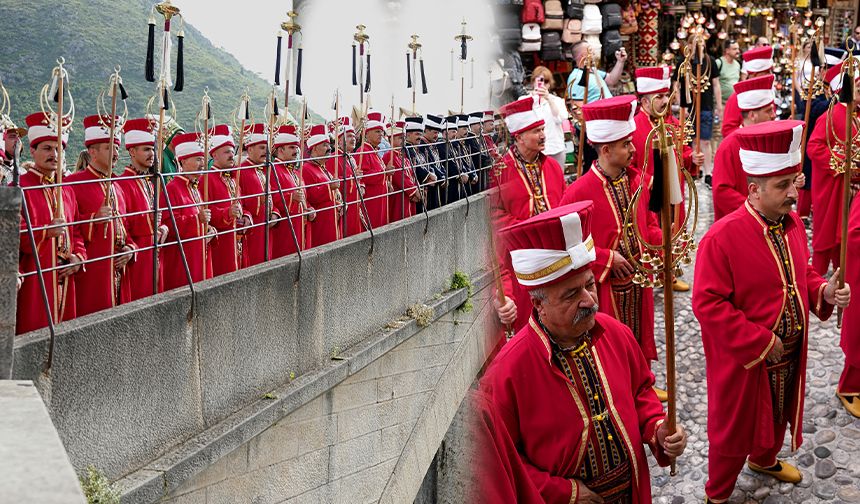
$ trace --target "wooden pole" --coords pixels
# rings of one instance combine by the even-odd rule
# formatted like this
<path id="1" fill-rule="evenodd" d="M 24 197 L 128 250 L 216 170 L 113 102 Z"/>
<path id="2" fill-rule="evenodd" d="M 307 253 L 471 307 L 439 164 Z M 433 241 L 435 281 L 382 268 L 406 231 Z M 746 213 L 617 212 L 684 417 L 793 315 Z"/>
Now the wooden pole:
<path id="1" fill-rule="evenodd" d="M 838 277 L 838 286 L 841 290 L 845 285 L 845 272 L 847 256 L 848 227 L 851 192 L 851 176 L 853 168 L 853 146 L 854 134 L 853 127 L 855 115 L 855 107 L 854 92 L 855 86 L 854 61 L 846 62 L 843 86 L 850 85 L 852 91 L 850 99 L 846 105 L 845 130 L 845 153 L 842 194 L 842 213 L 840 255 L 840 269 Z M 842 307 L 837 309 L 837 325 L 840 329 L 842 325 Z"/>
<path id="2" fill-rule="evenodd" d="M 158 161 L 155 167 L 153 194 L 153 267 L 152 275 L 153 277 L 153 294 L 158 294 L 159 267 L 158 248 L 159 209 L 160 199 L 161 181 L 160 177 L 163 172 L 164 162 L 164 128 L 166 103 L 161 103 L 159 107 L 159 115 L 157 151 Z M 158 99 L 160 103 L 164 99 L 165 87 L 165 81 L 162 79 L 159 86 L 159 94 Z"/>
<path id="3" fill-rule="evenodd" d="M 663 195 L 661 214 L 663 265 L 664 320 L 666 347 L 666 370 L 667 392 L 668 396 L 666 426 L 669 433 L 674 434 L 676 430 L 676 397 L 675 364 L 674 314 L 673 285 L 674 277 L 672 243 L 672 231 L 673 227 L 672 208 L 670 201 L 671 180 L 669 172 L 671 168 L 669 157 L 674 155 L 666 130 L 665 115 L 659 119 L 659 131 L 662 153 L 662 175 Z M 676 467 L 674 459 L 671 464 L 670 475 L 677 475 Z M 666 116 L 670 112 L 667 105 Z"/>

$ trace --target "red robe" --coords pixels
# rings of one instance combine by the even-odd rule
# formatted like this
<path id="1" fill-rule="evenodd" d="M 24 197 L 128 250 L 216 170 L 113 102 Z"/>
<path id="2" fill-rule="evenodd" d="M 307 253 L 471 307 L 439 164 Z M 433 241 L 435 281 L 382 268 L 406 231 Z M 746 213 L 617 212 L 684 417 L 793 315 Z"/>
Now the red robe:
<path id="1" fill-rule="evenodd" d="M 315 161 L 305 161 L 302 170 L 302 174 L 306 192 L 308 204 L 316 210 L 316 218 L 311 224 L 311 248 L 332 242 L 341 238 L 339 221 L 337 209 L 339 197 L 338 189 L 331 189 L 329 183 L 335 180 L 326 169 Z"/>
<path id="2" fill-rule="evenodd" d="M 610 193 L 609 182 L 596 167 L 590 170 L 568 187 L 560 204 L 564 205 L 580 201 L 591 200 L 594 204 L 592 231 L 597 259 L 591 264 L 597 284 L 600 311 L 620 320 L 610 281 L 612 260 L 612 255 L 617 254 L 622 230 L 624 222 L 618 219 L 620 214 Z M 646 359 L 657 360 L 656 346 L 654 340 L 654 312 L 653 289 L 642 289 L 643 296 L 641 310 L 642 317 L 640 323 L 641 328 L 640 345 Z M 655 214 L 640 204 L 638 208 L 638 221 L 643 235 L 650 243 L 659 244 L 662 240 L 662 233 Z M 641 176 L 636 168 L 628 167 L 627 171 L 631 198 L 640 184 Z M 641 245 L 638 251 L 641 255 L 642 249 Z"/>
<path id="3" fill-rule="evenodd" d="M 502 418 L 489 395 L 481 391 L 469 390 L 466 398 L 473 414 L 469 415 L 468 434 L 474 455 L 466 458 L 471 461 L 471 478 L 466 479 L 466 483 L 471 483 L 466 499 L 469 504 L 544 504 L 544 500 L 530 479 L 527 470 L 508 433 Z"/>
<path id="4" fill-rule="evenodd" d="M 743 120 L 742 113 L 738 105 L 736 93 L 732 93 L 727 100 L 724 109 L 722 121 L 721 131 L 723 138 L 725 138 L 734 131 L 742 126 Z"/>
<path id="5" fill-rule="evenodd" d="M 860 370 L 860 302 L 852 291 L 852 298 L 848 307 L 844 310 L 843 314 L 840 345 L 845 355 L 846 364 Z M 857 289 L 860 284 L 860 240 L 860 198 L 856 197 L 852 203 L 849 216 L 848 233 L 848 259 L 846 263 L 845 281 L 852 289 Z"/>
<path id="6" fill-rule="evenodd" d="M 535 207 L 535 201 L 532 188 L 512 152 L 508 151 L 503 158 L 503 165 L 495 178 L 499 190 L 491 201 L 491 216 L 494 228 L 497 233 L 503 228 L 524 221 L 540 212 Z M 517 331 L 526 324 L 531 313 L 532 305 L 527 291 L 519 285 L 514 276 L 508 260 L 509 255 L 503 243 L 497 239 L 496 244 L 505 295 L 514 301 L 517 307 L 517 319 L 512 328 Z M 560 204 L 566 185 L 562 169 L 555 160 L 540 153 L 537 160 L 540 164 L 541 180 L 547 210 L 551 210 Z"/>
<path id="7" fill-rule="evenodd" d="M 210 226 L 214 227 L 218 233 L 209 244 L 209 249 L 212 260 L 213 275 L 220 275 L 238 270 L 241 266 L 241 257 L 239 249 L 242 236 L 236 232 L 236 218 L 230 215 L 230 208 L 235 200 L 236 190 L 235 176 L 237 172 L 224 170 L 213 167 L 205 173 L 208 195 L 208 199 L 204 194 L 204 199 L 209 203 L 208 207 L 211 212 Z M 203 188 L 202 179 L 198 187 Z M 245 215 L 251 215 L 245 211 Z"/>
<path id="8" fill-rule="evenodd" d="M 552 360 L 549 339 L 534 319 L 530 318 L 529 323 L 499 352 L 481 382 L 481 388 L 490 394 L 532 481 L 548 504 L 575 502 L 572 498 L 574 486 L 571 478 L 577 475 L 587 455 L 589 432 L 593 431 L 592 416 L 598 413 L 588 411 L 584 390 L 573 384 Z M 621 433 L 632 468 L 633 502 L 637 504 L 651 503 L 650 475 L 643 445 L 648 444 L 660 465 L 668 465 L 669 460 L 656 441 L 656 432 L 664 417 L 663 408 L 653 391 L 654 377 L 629 328 L 604 314 L 597 313 L 592 331 L 592 351 L 598 366 L 602 388 L 608 399 L 610 418 Z"/>
<path id="9" fill-rule="evenodd" d="M 810 308 L 822 320 L 828 318 L 834 307 L 823 300 L 825 280 L 808 265 L 809 254 L 804 224 L 794 212 L 785 217 L 785 232 L 795 284 L 787 287 L 778 256 L 767 236 L 768 226 L 748 202 L 712 226 L 700 243 L 694 280 L 692 303 L 694 314 L 700 323 L 707 365 L 708 403 L 708 436 L 711 451 L 723 456 L 744 456 L 750 454 L 754 447 L 768 448 L 782 441 L 774 438 L 774 419 L 768 374 L 764 360 L 776 341 L 775 334 L 783 308 L 790 301 L 788 296 L 796 294 L 803 308 L 804 330 L 797 372 L 798 380 L 788 409 L 793 451 L 801 444 L 809 313 Z"/>
<path id="10" fill-rule="evenodd" d="M 243 167 L 239 179 L 242 204 L 244 210 L 251 218 L 252 226 L 247 230 L 243 242 L 242 258 L 243 262 L 242 267 L 249 267 L 263 262 L 267 256 L 266 245 L 266 233 L 270 232 L 266 224 L 267 214 L 266 173 L 265 166 L 259 166 L 247 159 L 239 166 Z M 277 213 L 272 204 L 274 200 L 270 192 L 268 199 L 268 208 L 273 214 Z M 271 257 L 271 238 L 268 244 L 268 257 Z M 274 184 L 270 181 L 270 187 Z"/>
<path id="11" fill-rule="evenodd" d="M 838 104 L 833 111 L 832 120 L 826 120 L 827 114 L 818 120 L 807 145 L 807 153 L 812 165 L 812 187 L 813 223 L 812 249 L 816 252 L 823 252 L 840 245 L 841 241 L 843 177 L 830 168 L 831 148 L 837 146 L 837 141 L 844 144 L 845 132 L 845 104 Z M 855 143 L 853 149 L 860 149 L 860 143 Z M 837 154 L 837 158 L 844 159 L 844 155 Z M 836 138 L 832 135 L 835 129 Z"/>
<path id="12" fill-rule="evenodd" d="M 88 165 L 84 170 L 74 173 L 65 179 L 68 183 L 75 183 L 69 187 L 74 192 L 78 212 L 76 216 L 80 235 L 83 239 L 89 260 L 108 257 L 120 251 L 118 244 L 125 244 L 134 247 L 134 243 L 128 239 L 123 217 L 127 212 L 122 191 L 117 189 L 106 177 Z M 76 276 L 77 300 L 77 316 L 82 316 L 116 306 L 131 299 L 131 288 L 130 279 L 123 270 L 118 281 L 115 277 L 116 270 L 114 264 L 115 258 L 108 258 L 86 264 Z M 107 190 L 111 191 L 110 204 L 116 217 L 104 222 L 85 222 L 96 218 L 96 214 L 105 203 Z"/>
<path id="13" fill-rule="evenodd" d="M 732 134 L 723 139 L 720 143 L 715 154 L 712 179 L 713 194 L 714 222 L 730 214 L 743 205 L 747 199 L 748 191 L 747 177 L 741 163 L 739 153 L 740 146 L 736 136 Z"/>
<path id="14" fill-rule="evenodd" d="M 303 210 L 294 196 L 297 186 L 291 166 L 295 163 L 277 161 L 272 172 L 274 193 L 273 197 L 275 209 L 284 219 L 276 224 L 272 231 L 272 257 L 277 258 L 286 256 L 296 252 L 296 242 L 300 250 L 304 248 L 304 219 L 302 215 Z M 291 216 L 289 220 L 285 219 L 287 215 Z"/>
<path id="15" fill-rule="evenodd" d="M 364 200 L 371 226 L 375 229 L 384 226 L 389 222 L 388 213 L 388 176 L 386 169 L 375 148 L 365 142 L 354 154 L 358 169 L 362 175 L 361 181 L 365 186 Z"/>
<path id="16" fill-rule="evenodd" d="M 394 191 L 389 198 L 389 217 L 392 222 L 413 216 L 416 210 L 416 203 L 410 200 L 418 191 L 416 184 L 414 180 L 410 161 L 402 155 L 401 149 L 397 148 L 392 148 L 383 155 L 383 161 L 388 168 L 392 171 L 391 180 Z"/>
<path id="17" fill-rule="evenodd" d="M 167 243 L 176 242 L 178 238 L 191 241 L 183 242 L 182 246 L 189 268 L 193 282 L 198 282 L 212 277 L 212 255 L 209 251 L 205 241 L 206 225 L 201 222 L 198 217 L 201 198 L 196 186 L 191 180 L 180 174 L 174 177 L 166 186 L 166 192 L 171 204 L 176 222 L 175 226 L 166 205 L 165 195 L 162 191 L 160 205 L 163 210 L 162 220 L 168 227 Z M 163 265 L 164 291 L 188 285 L 181 254 L 176 243 L 161 248 L 161 258 Z"/>
<path id="18" fill-rule="evenodd" d="M 51 183 L 47 181 L 37 172 L 30 170 L 20 176 L 19 182 L 24 191 L 36 245 L 35 254 L 31 245 L 25 219 L 21 218 L 20 229 L 25 232 L 20 234 L 20 245 L 19 270 L 22 274 L 36 271 L 35 262 L 37 253 L 42 270 L 58 266 L 57 238 L 46 238 L 47 231 L 39 228 L 49 225 L 53 219 L 53 212 L 55 188 L 25 189 Z M 25 277 L 17 296 L 16 334 L 21 334 L 48 326 L 39 279 L 34 273 Z M 76 318 L 76 302 L 75 275 L 68 277 L 61 284 L 56 280 L 57 270 L 43 273 L 44 280 L 54 323 Z M 86 260 L 86 250 L 77 225 L 66 226 L 67 232 L 69 254 L 76 255 L 81 261 Z M 71 189 L 63 188 L 63 214 L 67 224 L 74 223 L 77 212 L 76 202 Z"/>
<path id="19" fill-rule="evenodd" d="M 151 179 L 135 178 L 137 174 L 132 167 L 126 167 L 125 171 L 116 179 L 115 187 L 122 191 L 127 213 L 136 215 L 129 215 L 124 219 L 129 238 L 138 247 L 134 259 L 127 264 L 124 277 L 128 278 L 131 289 L 130 300 L 137 300 L 154 294 L 153 289 L 153 216 L 152 212 L 153 192 Z M 158 292 L 163 291 L 163 281 L 162 276 L 159 272 L 158 285 Z"/>
<path id="20" fill-rule="evenodd" d="M 344 232 L 344 237 L 352 236 L 364 232 L 365 228 L 360 215 L 362 211 L 359 195 L 359 187 L 363 190 L 365 186 L 360 172 L 356 172 L 355 160 L 352 154 L 345 155 L 341 151 L 336 167 L 334 155 L 326 160 L 326 168 L 333 178 L 340 181 L 339 191 L 345 195 L 346 209 L 346 225 L 344 231 L 344 216 L 340 217 L 339 226 Z"/>

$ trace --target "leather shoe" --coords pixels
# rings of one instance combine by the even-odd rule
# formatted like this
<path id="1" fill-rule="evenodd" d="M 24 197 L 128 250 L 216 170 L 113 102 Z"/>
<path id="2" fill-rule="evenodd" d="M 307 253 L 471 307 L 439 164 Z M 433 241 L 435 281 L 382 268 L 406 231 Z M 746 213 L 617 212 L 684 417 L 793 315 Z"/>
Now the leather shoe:
<path id="1" fill-rule="evenodd" d="M 673 283 L 673 291 L 678 292 L 686 292 L 690 290 L 690 285 L 682 280 L 676 278 Z"/>
<path id="2" fill-rule="evenodd" d="M 774 466 L 767 468 L 762 467 L 748 460 L 748 467 L 752 470 L 764 474 L 770 475 L 781 481 L 792 483 L 799 483 L 802 479 L 802 475 L 798 469 L 784 461 L 777 460 L 777 462 Z"/>
<path id="3" fill-rule="evenodd" d="M 838 397 L 849 414 L 855 417 L 860 418 L 860 397 L 854 396 L 845 396 L 837 393 L 837 397 Z"/>

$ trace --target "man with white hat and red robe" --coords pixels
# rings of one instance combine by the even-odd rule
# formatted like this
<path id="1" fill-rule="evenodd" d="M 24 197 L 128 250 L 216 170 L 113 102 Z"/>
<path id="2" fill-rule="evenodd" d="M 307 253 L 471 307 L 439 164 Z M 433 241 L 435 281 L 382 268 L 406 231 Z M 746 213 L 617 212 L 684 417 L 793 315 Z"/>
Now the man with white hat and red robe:
<path id="1" fill-rule="evenodd" d="M 671 73 L 669 67 L 643 67 L 636 70 L 636 85 L 640 106 L 639 111 L 634 118 L 636 129 L 633 135 L 633 144 L 635 148 L 634 165 L 640 172 L 647 190 L 646 207 L 653 186 L 654 174 L 655 153 L 659 154 L 657 143 L 652 140 L 651 145 L 646 145 L 649 134 L 655 126 L 654 119 L 657 113 L 663 112 L 669 105 L 668 100 L 671 87 Z M 685 144 L 682 149 L 681 158 L 685 168 L 690 172 L 694 166 L 700 167 L 704 164 L 705 156 L 703 152 L 695 153 L 690 146 Z M 676 277 L 673 287 L 674 291 L 688 291 L 690 285 Z M 666 124 L 678 126 L 680 122 L 670 114 L 666 116 Z M 685 209 L 681 204 L 679 211 L 679 221 L 683 220 Z M 682 196 L 685 188 L 681 186 Z"/>
<path id="2" fill-rule="evenodd" d="M 725 502 L 733 492 L 737 477 L 746 461 L 751 470 L 773 476 L 782 481 L 796 483 L 802 479 L 801 473 L 788 463 L 777 459 L 788 425 L 791 433 L 791 451 L 796 450 L 802 442 L 803 411 L 809 318 L 810 310 L 823 320 L 829 317 L 835 305 L 846 306 L 850 298 L 850 288 L 837 289 L 835 275 L 829 283 L 808 265 L 809 256 L 805 229 L 798 215 L 791 210 L 798 194 L 794 181 L 801 165 L 802 121 L 787 120 L 765 122 L 736 131 L 743 168 L 748 177 L 749 197 L 745 204 L 713 225 L 700 242 L 694 280 L 693 311 L 701 325 L 707 370 L 709 462 L 706 496 L 712 502 Z"/>
<path id="3" fill-rule="evenodd" d="M 404 156 L 402 147 L 406 125 L 405 121 L 398 121 L 391 127 L 391 149 L 387 150 L 383 156 L 383 161 L 386 167 L 391 173 L 391 181 L 394 192 L 389 198 L 389 215 L 392 222 L 415 215 L 416 204 L 421 197 L 415 182 L 410 160 Z"/>
<path id="4" fill-rule="evenodd" d="M 840 256 L 843 197 L 843 175 L 838 173 L 829 166 L 833 157 L 840 166 L 844 164 L 844 151 L 846 123 L 846 104 L 841 102 L 834 105 L 832 114 L 827 114 L 818 120 L 807 145 L 807 154 L 811 161 L 813 221 L 812 244 L 812 263 L 817 272 L 825 275 L 831 265 L 835 268 L 839 266 Z M 842 86 L 842 75 L 837 67 L 833 67 L 825 74 L 834 93 L 840 93 Z M 852 115 L 856 119 L 860 102 L 860 75 L 854 84 L 855 109 Z M 855 153 L 860 149 L 860 143 L 855 141 L 853 148 Z M 856 126 L 853 133 L 856 138 L 857 132 Z"/>
<path id="5" fill-rule="evenodd" d="M 154 191 L 152 172 L 155 161 L 155 132 L 156 121 L 145 117 L 127 120 L 123 126 L 125 145 L 130 158 L 130 163 L 116 180 L 116 187 L 122 192 L 126 210 L 125 224 L 129 239 L 138 247 L 134 259 L 126 265 L 125 276 L 129 279 L 131 300 L 135 300 L 152 295 L 162 290 L 162 277 L 159 269 L 156 292 L 153 283 L 154 238 L 158 239 L 159 245 L 166 239 L 168 228 L 163 221 L 159 224 L 157 233 L 154 232 L 154 217 L 153 213 Z"/>
<path id="6" fill-rule="evenodd" d="M 216 231 L 210 226 L 212 211 L 204 205 L 199 184 L 205 166 L 204 147 L 197 133 L 182 133 L 175 136 L 170 144 L 181 171 L 166 185 L 166 191 L 162 192 L 159 206 L 163 211 L 162 220 L 168 227 L 167 245 L 161 251 L 161 260 L 163 265 L 164 291 L 188 285 L 188 281 L 183 261 L 183 254 L 188 266 L 192 282 L 198 282 L 212 277 L 212 255 L 209 243 Z M 172 214 L 168 208 L 166 198 L 169 198 Z M 176 243 L 181 238 L 182 252 Z"/>
<path id="7" fill-rule="evenodd" d="M 652 289 L 635 284 L 632 279 L 636 271 L 630 262 L 643 253 L 632 227 L 625 227 L 630 203 L 635 192 L 642 182 L 641 173 L 631 164 L 635 150 L 632 139 L 635 128 L 633 118 L 636 111 L 636 99 L 629 94 L 585 104 L 583 109 L 588 139 L 599 155 L 590 170 L 568 187 L 561 204 L 590 200 L 594 202 L 593 229 L 596 259 L 592 264 L 601 311 L 622 322 L 630 328 L 646 359 L 650 361 L 658 360 L 654 338 L 654 305 Z M 655 213 L 649 211 L 645 205 L 638 205 L 638 218 L 643 236 L 651 243 L 660 243 L 662 235 Z M 665 400 L 666 394 L 662 390 L 657 392 L 661 400 Z"/>
<path id="8" fill-rule="evenodd" d="M 246 228 L 252 223 L 251 215 L 243 209 L 238 197 L 238 172 L 236 168 L 235 147 L 231 128 L 225 124 L 216 125 L 209 140 L 209 148 L 213 166 L 205 175 L 208 193 L 207 207 L 212 211 L 212 218 L 210 224 L 218 233 L 211 241 L 210 246 L 212 261 L 213 275 L 216 276 L 235 271 L 241 267 L 241 246 L 242 234 L 236 230 Z"/>
<path id="9" fill-rule="evenodd" d="M 845 358 L 843 370 L 836 391 L 837 396 L 845 408 L 852 416 L 860 418 L 860 336 L 860 303 L 854 302 L 846 308 L 843 314 L 840 345 L 843 351 Z M 860 251 L 860 198 L 855 198 L 851 205 L 849 217 L 847 246 L 849 251 Z M 845 281 L 850 285 L 860 284 L 860 262 L 855 254 L 846 264 Z"/>
<path id="10" fill-rule="evenodd" d="M 267 143 L 269 139 L 266 123 L 251 124 L 250 133 L 245 136 L 245 149 L 248 157 L 240 166 L 239 180 L 242 206 L 245 213 L 250 216 L 251 226 L 245 230 L 242 253 L 243 267 L 249 267 L 263 262 L 267 256 L 271 258 L 271 238 L 268 243 L 270 249 L 266 250 L 266 233 L 270 233 L 270 229 L 280 216 L 273 204 L 271 174 L 267 186 L 266 163 Z M 266 227 L 267 210 L 269 214 L 269 223 Z"/>
<path id="11" fill-rule="evenodd" d="M 341 181 L 326 169 L 326 162 L 325 158 L 330 152 L 329 138 L 326 126 L 321 124 L 311 126 L 306 142 L 308 151 L 302 169 L 303 182 L 306 189 L 306 198 L 309 205 L 316 210 L 316 217 L 311 224 L 311 247 L 323 245 L 342 238 L 340 221 L 342 200 L 340 191 Z"/>
<path id="12" fill-rule="evenodd" d="M 731 213 L 744 204 L 747 199 L 748 191 L 747 177 L 743 170 L 739 154 L 738 139 L 732 134 L 728 134 L 720 143 L 716 151 L 712 179 L 712 188 L 714 219 L 716 221 Z M 734 86 L 735 92 L 733 96 L 743 118 L 742 126 L 746 127 L 775 119 L 774 94 L 773 88 L 774 76 L 769 74 L 738 82 Z"/>
<path id="13" fill-rule="evenodd" d="M 742 56 L 743 62 L 742 73 L 746 74 L 746 80 L 767 75 L 772 75 L 773 61 L 773 46 L 763 46 L 747 50 Z M 738 91 L 736 86 L 734 92 L 727 100 L 724 109 L 721 131 L 724 138 L 743 124 L 743 114 L 738 102 Z M 740 81 L 734 85 L 739 84 L 744 81 Z"/>
<path id="14" fill-rule="evenodd" d="M 364 127 L 364 143 L 356 151 L 354 155 L 357 163 L 357 168 L 361 175 L 360 181 L 365 185 L 364 201 L 370 225 L 375 229 L 388 224 L 388 176 L 384 165 L 378 153 L 378 149 L 384 133 L 385 121 L 383 115 L 376 111 L 370 111 L 367 115 Z"/>
<path id="15" fill-rule="evenodd" d="M 492 223 L 496 231 L 523 221 L 554 208 L 560 203 L 566 186 L 562 169 L 555 160 L 542 153 L 545 141 L 544 122 L 537 114 L 533 97 L 527 96 L 503 106 L 500 110 L 514 143 L 502 159 L 503 165 L 495 179 L 499 189 L 490 202 Z M 501 322 L 505 324 L 511 324 L 514 330 L 520 329 L 528 322 L 531 306 L 527 291 L 516 282 L 513 274 L 502 259 L 500 260 L 505 302 L 501 307 L 494 296 L 494 303 Z M 500 257 L 505 257 L 504 247 L 500 243 L 496 250 Z"/>
<path id="16" fill-rule="evenodd" d="M 78 226 L 74 225 L 77 211 L 74 195 L 70 189 L 50 185 L 56 183 L 55 174 L 62 168 L 58 166 L 58 153 L 60 148 L 65 148 L 68 140 L 68 132 L 62 134 L 62 147 L 58 142 L 58 133 L 49 123 L 43 112 L 37 112 L 26 117 L 30 154 L 34 166 L 20 176 L 19 183 L 27 203 L 27 209 L 36 245 L 34 251 L 27 234 L 22 234 L 20 240 L 19 272 L 26 275 L 17 295 L 16 334 L 21 334 L 45 327 L 49 325 L 36 268 L 37 257 L 41 270 L 47 270 L 43 274 L 52 320 L 55 324 L 65 320 L 70 320 L 76 317 L 75 275 L 81 268 L 81 263 L 87 258 L 86 251 Z M 26 220 L 22 217 L 20 226 L 23 231 L 27 229 Z M 62 201 L 62 213 L 58 213 L 57 200 Z M 46 230 L 45 226 L 56 226 Z"/>
<path id="17" fill-rule="evenodd" d="M 119 117 L 115 117 L 114 138 L 110 138 L 111 117 L 94 115 L 84 118 L 85 144 L 89 159 L 87 167 L 65 178 L 77 201 L 77 219 L 81 236 L 87 249 L 87 258 L 95 262 L 88 263 L 76 277 L 77 299 L 77 316 L 84 316 L 131 300 L 130 278 L 125 275 L 125 267 L 132 258 L 136 247 L 126 231 L 125 216 L 127 212 L 123 193 L 113 182 L 112 166 L 118 158 L 118 149 L 121 142 L 122 128 Z"/>
<path id="18" fill-rule="evenodd" d="M 275 210 L 284 218 L 272 228 L 272 258 L 278 258 L 297 252 L 296 243 L 301 251 L 306 248 L 304 235 L 305 219 L 303 215 L 306 204 L 304 190 L 298 182 L 296 160 L 299 148 L 299 141 L 296 125 L 282 125 L 278 129 L 272 143 L 272 152 L 274 159 L 272 178 L 272 184 L 275 192 L 274 199 Z"/>
<path id="19" fill-rule="evenodd" d="M 362 233 L 366 230 L 367 217 L 361 203 L 361 198 L 364 194 L 366 188 L 362 177 L 362 173 L 357 167 L 354 154 L 356 146 L 356 133 L 349 116 L 344 116 L 329 123 L 329 129 L 335 140 L 335 153 L 327 159 L 325 165 L 327 170 L 336 179 L 340 181 L 340 190 L 345 200 L 344 210 L 346 215 L 341 215 L 341 225 L 343 237 L 347 237 Z"/>
<path id="20" fill-rule="evenodd" d="M 628 326 L 599 311 L 593 263 L 597 257 L 592 235 L 594 210 L 590 200 L 558 207 L 501 230 L 509 255 L 507 261 L 518 283 L 530 293 L 531 305 L 529 322 L 499 351 L 479 386 L 488 392 L 505 425 L 531 479 L 547 503 L 590 502 L 624 502 L 643 504 L 651 502 L 649 466 L 643 446 L 648 445 L 660 466 L 665 466 L 683 453 L 687 437 L 680 425 L 671 434 L 664 422 L 664 410 L 653 389 L 654 377 Z"/>

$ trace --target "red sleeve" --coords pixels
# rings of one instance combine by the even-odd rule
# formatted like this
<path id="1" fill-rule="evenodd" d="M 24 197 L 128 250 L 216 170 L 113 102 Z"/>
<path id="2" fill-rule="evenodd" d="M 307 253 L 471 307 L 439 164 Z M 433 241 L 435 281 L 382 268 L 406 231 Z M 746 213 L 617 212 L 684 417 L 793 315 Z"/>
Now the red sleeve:
<path id="1" fill-rule="evenodd" d="M 191 213 L 186 213 L 182 212 L 183 209 L 174 209 L 171 218 L 171 213 L 167 208 L 165 197 L 165 193 L 162 192 L 160 206 L 164 209 L 161 222 L 167 226 L 168 230 L 168 241 L 177 241 L 177 230 L 181 239 L 203 236 L 204 231 L 203 226 L 198 217 L 199 208 L 188 209 Z M 171 205 L 173 207 L 183 204 L 178 194 L 177 185 L 172 186 L 168 184 L 166 194 L 170 199 Z M 174 227 L 174 217 L 176 222 Z"/>
<path id="2" fill-rule="evenodd" d="M 328 185 L 315 180 L 315 175 L 306 170 L 303 170 L 303 174 L 307 200 L 311 207 L 318 209 L 323 209 L 330 206 L 331 200 Z"/>
<path id="3" fill-rule="evenodd" d="M 841 128 L 837 125 L 837 121 L 828 119 L 828 115 L 826 113 L 816 124 L 810 136 L 807 144 L 806 153 L 814 167 L 823 168 L 822 172 L 827 174 L 834 178 L 838 178 L 843 176 L 830 169 L 830 161 L 833 154 L 839 159 L 844 159 L 844 155 L 841 156 L 832 152 L 828 146 L 828 140 L 829 130 L 831 127 L 839 131 L 843 132 L 839 138 L 844 137 L 844 121 Z"/>
<path id="4" fill-rule="evenodd" d="M 704 236 L 697 253 L 697 264 L 701 266 L 695 269 L 692 302 L 694 314 L 702 326 L 702 340 L 719 336 L 720 342 L 705 342 L 706 347 L 714 350 L 716 361 L 735 361 L 748 369 L 760 363 L 766 356 L 774 344 L 776 337 L 770 329 L 749 321 L 731 302 L 734 296 L 733 279 L 733 269 L 739 266 L 731 264 L 728 256 L 714 236 Z"/>
<path id="5" fill-rule="evenodd" d="M 86 260 L 87 254 L 84 240 L 79 231 L 78 226 L 71 225 L 69 228 L 71 243 L 69 249 L 71 253 L 80 257 L 82 261 Z M 77 215 L 77 204 L 73 196 L 69 193 L 64 191 L 64 202 L 70 213 L 73 215 Z"/>
<path id="6" fill-rule="evenodd" d="M 574 493 L 576 486 L 573 480 L 553 475 L 536 467 L 518 449 L 518 455 L 524 466 L 529 478 L 547 503 L 564 503 L 575 502 L 577 497 Z M 505 383 L 487 383 L 483 380 L 482 384 L 493 399 L 498 413 L 507 429 L 513 443 L 517 447 L 521 445 L 519 422 L 514 412 L 515 408 L 507 400 L 515 395 L 513 391 L 503 392 L 498 388 L 505 388 Z"/>

